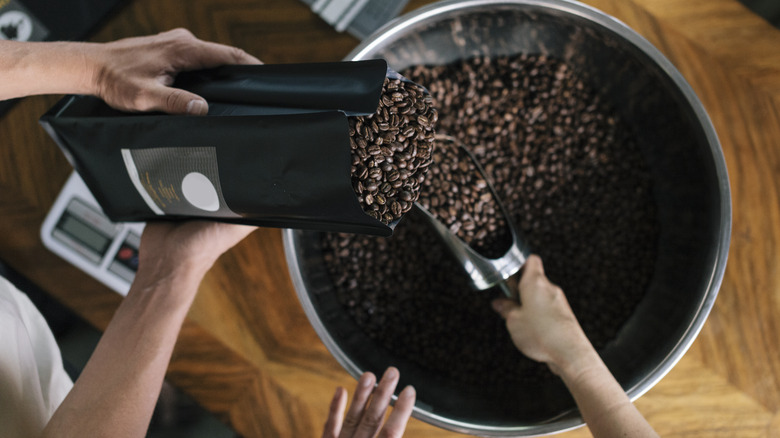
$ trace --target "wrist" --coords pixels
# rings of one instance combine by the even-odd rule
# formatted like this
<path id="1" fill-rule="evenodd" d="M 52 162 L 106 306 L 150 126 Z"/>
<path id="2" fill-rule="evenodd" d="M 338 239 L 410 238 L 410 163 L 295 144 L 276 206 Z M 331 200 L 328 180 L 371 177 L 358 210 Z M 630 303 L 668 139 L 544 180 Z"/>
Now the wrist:
<path id="1" fill-rule="evenodd" d="M 601 362 L 600 357 L 582 330 L 577 327 L 569 332 L 572 336 L 551 354 L 551 360 L 548 364 L 551 370 L 565 380 L 571 379 L 580 374 L 583 370 L 591 368 L 592 366 Z"/>
<path id="2" fill-rule="evenodd" d="M 100 61 L 98 57 L 103 44 L 98 43 L 63 42 L 61 49 L 64 55 L 62 62 L 68 65 L 69 76 L 61 86 L 65 89 L 59 93 L 70 94 L 98 95 L 99 87 L 98 81 Z"/>
<path id="3" fill-rule="evenodd" d="M 156 260 L 142 260 L 128 296 L 132 294 L 144 297 L 156 297 L 163 300 L 168 304 L 174 306 L 183 306 L 188 308 L 197 292 L 199 286 L 209 267 L 190 261 L 172 263 Z"/>
<path id="4" fill-rule="evenodd" d="M 579 381 L 585 376 L 589 375 L 600 368 L 604 367 L 603 362 L 597 352 L 592 348 L 583 348 L 577 351 L 573 351 L 570 359 L 564 361 L 560 361 L 556 372 L 565 382 L 569 383 Z"/>

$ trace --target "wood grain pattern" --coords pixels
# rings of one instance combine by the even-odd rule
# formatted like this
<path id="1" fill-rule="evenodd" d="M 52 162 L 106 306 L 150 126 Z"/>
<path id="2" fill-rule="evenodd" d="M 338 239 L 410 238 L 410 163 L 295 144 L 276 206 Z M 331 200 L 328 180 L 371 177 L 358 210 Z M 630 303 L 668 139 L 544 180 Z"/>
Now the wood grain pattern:
<path id="1" fill-rule="evenodd" d="M 714 310 L 691 350 L 665 378 L 635 403 L 663 437 L 780 437 L 780 301 L 780 49 L 780 32 L 733 0 L 587 0 L 592 5 L 624 21 L 659 48 L 687 78 L 709 112 L 721 140 L 731 180 L 734 218 L 729 264 Z M 301 309 L 286 270 L 280 230 L 259 230 L 223 257 L 205 279 L 181 335 L 169 371 L 169 379 L 246 437 L 319 436 L 333 388 L 355 384 L 321 344 Z M 71 169 L 36 121 L 55 101 L 56 97 L 26 98 L 0 120 L 0 237 L 0 257 L 99 328 L 105 328 L 121 298 L 45 249 L 38 238 L 39 226 Z M 352 36 L 337 33 L 297 0 L 133 0 L 104 26 L 93 40 L 105 41 L 186 26 L 199 37 L 241 47 L 269 63 L 341 60 L 358 42 Z M 409 437 L 460 437 L 413 419 L 407 433 Z M 566 437 L 590 436 L 585 428 L 562 434 Z M 430 1 L 412 0 L 407 11 Z"/>

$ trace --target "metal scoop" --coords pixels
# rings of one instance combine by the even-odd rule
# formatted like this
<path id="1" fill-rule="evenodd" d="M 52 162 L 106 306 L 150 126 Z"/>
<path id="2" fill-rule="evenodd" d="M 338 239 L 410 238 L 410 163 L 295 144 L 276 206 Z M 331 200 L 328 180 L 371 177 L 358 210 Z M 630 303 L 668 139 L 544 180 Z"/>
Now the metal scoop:
<path id="1" fill-rule="evenodd" d="M 472 285 L 476 290 L 484 290 L 498 285 L 507 296 L 513 297 L 512 289 L 506 284 L 506 280 L 520 270 L 526 261 L 529 251 L 522 241 L 518 231 L 482 167 L 470 151 L 462 145 L 460 141 L 450 136 L 440 134 L 435 136 L 439 147 L 449 143 L 463 152 L 474 164 L 476 169 L 487 183 L 487 188 L 492 195 L 500 211 L 511 234 L 512 244 L 503 256 L 493 259 L 484 256 L 475 250 L 436 218 L 423 206 L 419 202 L 415 202 L 415 206 L 427 219 L 454 256 L 460 263 L 471 279 Z"/>

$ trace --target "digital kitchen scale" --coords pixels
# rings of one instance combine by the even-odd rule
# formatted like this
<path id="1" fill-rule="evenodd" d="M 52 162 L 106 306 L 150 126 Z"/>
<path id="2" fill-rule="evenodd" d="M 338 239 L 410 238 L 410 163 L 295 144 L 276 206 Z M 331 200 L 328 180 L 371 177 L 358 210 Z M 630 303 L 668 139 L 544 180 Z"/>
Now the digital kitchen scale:
<path id="1" fill-rule="evenodd" d="M 47 216 L 41 228 L 41 238 L 45 246 L 50 250 L 122 295 L 126 295 L 133 280 L 138 266 L 138 250 L 140 243 L 140 237 L 145 224 L 141 222 L 116 223 L 109 220 L 103 213 L 99 205 L 79 175 L 74 171 L 70 176 Z"/>

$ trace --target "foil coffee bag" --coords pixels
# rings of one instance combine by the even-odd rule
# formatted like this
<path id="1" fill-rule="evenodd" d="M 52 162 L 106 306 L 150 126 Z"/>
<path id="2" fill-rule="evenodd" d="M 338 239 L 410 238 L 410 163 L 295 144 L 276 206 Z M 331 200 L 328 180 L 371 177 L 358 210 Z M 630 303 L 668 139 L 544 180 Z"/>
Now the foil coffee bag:
<path id="1" fill-rule="evenodd" d="M 384 60 L 309 64 L 233 66 L 180 74 L 174 86 L 192 91 L 210 102 L 207 116 L 180 116 L 157 113 L 127 113 L 112 109 L 99 99 L 87 96 L 66 96 L 39 120 L 84 180 L 108 217 L 114 221 L 138 221 L 195 218 L 264 226 L 358 233 L 388 236 L 397 222 L 386 224 L 365 213 L 358 201 L 351 179 L 351 162 L 348 116 L 372 115 L 377 109 L 388 70 Z"/>

